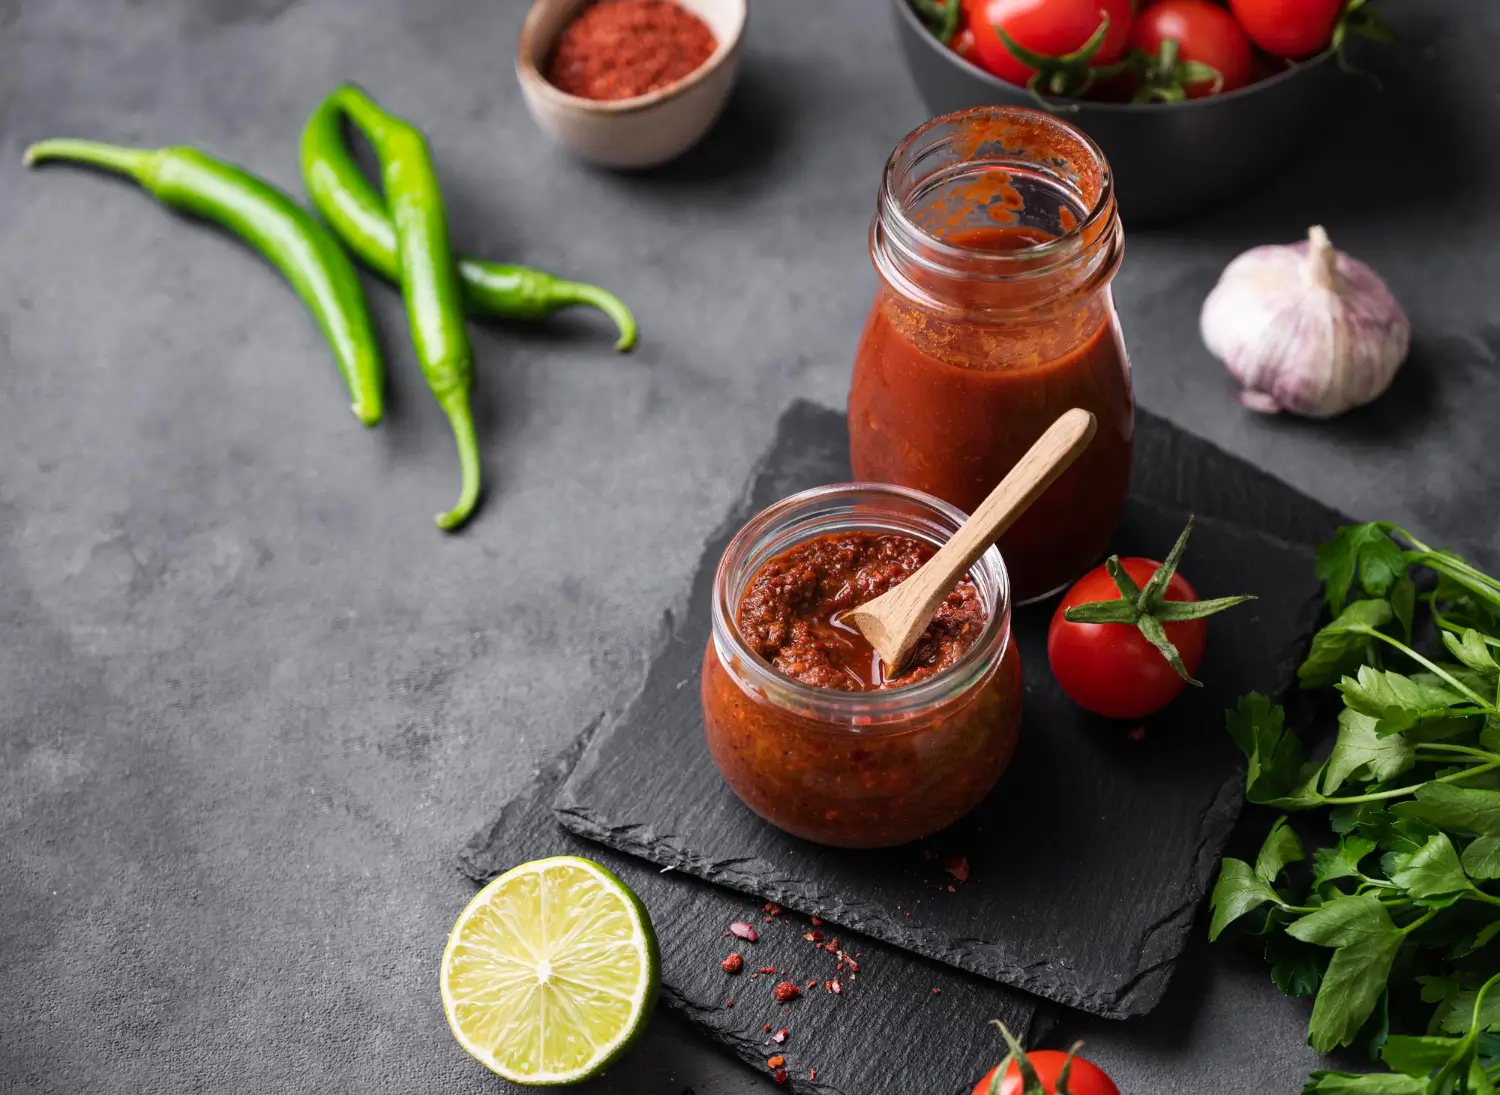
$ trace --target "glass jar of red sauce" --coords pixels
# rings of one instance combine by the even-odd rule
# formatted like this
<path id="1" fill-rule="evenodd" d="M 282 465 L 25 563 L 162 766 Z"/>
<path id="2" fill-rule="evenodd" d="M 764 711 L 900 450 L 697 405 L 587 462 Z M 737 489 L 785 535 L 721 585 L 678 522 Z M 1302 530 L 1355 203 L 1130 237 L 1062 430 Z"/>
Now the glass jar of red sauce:
<path id="1" fill-rule="evenodd" d="M 961 526 L 965 515 L 941 500 L 897 486 L 854 484 L 819 488 L 794 495 L 764 510 L 736 535 L 717 566 L 712 596 L 712 634 L 704 655 L 701 695 L 708 748 L 729 786 L 756 814 L 789 833 L 823 844 L 855 848 L 893 846 L 926 837 L 959 819 L 987 795 L 1006 767 L 1018 741 L 1022 696 L 1019 659 L 1011 635 L 1008 577 L 997 548 L 989 548 L 945 605 L 909 669 L 895 681 L 883 681 L 878 657 L 851 627 L 819 623 L 838 649 L 835 671 L 859 678 L 829 687 L 808 683 L 829 667 L 774 666 L 758 651 L 768 624 L 765 575 L 789 570 L 785 560 L 805 558 L 809 549 L 831 565 L 859 566 L 858 572 L 819 574 L 817 586 L 846 608 L 868 599 L 859 588 L 866 579 L 888 582 L 924 561 Z M 806 607 L 808 585 L 789 595 L 791 604 Z M 787 598 L 770 598 L 771 607 L 787 608 Z"/>
<path id="2" fill-rule="evenodd" d="M 848 411 L 855 478 L 916 487 L 971 513 L 1052 421 L 1075 405 L 1094 413 L 1099 430 L 1089 449 L 999 541 L 1017 603 L 1037 599 L 1067 584 L 1102 557 L 1121 514 L 1130 472 L 1134 416 L 1130 371 L 1109 286 L 1122 257 L 1123 240 L 1108 163 L 1091 139 L 1053 115 L 1023 108 L 983 107 L 938 117 L 915 130 L 896 148 L 886 167 L 870 237 L 871 255 L 881 280 L 855 359 Z"/>

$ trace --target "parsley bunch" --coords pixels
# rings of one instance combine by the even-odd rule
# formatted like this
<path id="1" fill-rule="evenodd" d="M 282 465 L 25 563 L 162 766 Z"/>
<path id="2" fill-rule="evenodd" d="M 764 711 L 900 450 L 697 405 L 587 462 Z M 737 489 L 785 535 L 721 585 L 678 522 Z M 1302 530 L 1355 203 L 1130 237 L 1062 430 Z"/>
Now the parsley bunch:
<path id="1" fill-rule="evenodd" d="M 1395 525 L 1374 523 L 1344 527 L 1316 556 L 1333 620 L 1316 635 L 1298 677 L 1305 688 L 1334 687 L 1343 697 L 1336 738 L 1325 758 L 1311 761 L 1279 708 L 1257 693 L 1243 697 L 1228 715 L 1228 731 L 1248 759 L 1246 787 L 1248 801 L 1294 811 L 1323 810 L 1332 832 L 1309 857 L 1285 815 L 1273 825 L 1254 864 L 1226 857 L 1212 896 L 1211 939 L 1239 920 L 1264 937 L 1274 980 L 1287 994 L 1315 997 L 1307 1039 L 1321 1053 L 1366 1037 L 1391 1072 L 1362 1075 L 1316 1071 L 1303 1095 L 1496 1095 L 1500 1069 L 1500 858 L 1500 582 L 1450 551 L 1434 550 Z M 1389 1035 L 1391 997 L 1430 1009 L 1425 1035 Z"/>

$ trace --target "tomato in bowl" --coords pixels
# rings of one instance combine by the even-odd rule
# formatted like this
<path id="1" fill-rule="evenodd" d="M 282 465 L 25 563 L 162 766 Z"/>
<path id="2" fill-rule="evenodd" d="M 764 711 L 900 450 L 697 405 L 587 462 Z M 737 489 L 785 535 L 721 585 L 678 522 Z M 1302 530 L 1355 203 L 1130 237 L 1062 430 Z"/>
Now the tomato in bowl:
<path id="1" fill-rule="evenodd" d="M 1274 176 L 1326 119 L 1336 104 L 1345 79 L 1327 53 L 1288 67 L 1285 61 L 1259 59 L 1250 83 L 1232 90 L 1171 102 L 1094 101 L 1058 102 L 1057 107 L 1101 146 L 1113 168 L 1121 213 L 1127 223 L 1160 222 L 1188 216 L 1255 189 Z M 907 0 L 891 0 L 901 46 L 910 72 L 929 110 L 935 115 L 982 105 L 1036 106 L 1033 92 L 986 69 L 981 63 L 982 33 L 971 24 L 966 28 L 973 43 L 967 60 L 935 38 Z M 1011 36 L 1019 45 L 1037 41 L 1036 53 L 1055 53 L 1059 45 Z M 1106 41 L 1092 57 L 1109 56 Z M 1095 73 L 1096 82 L 1109 76 Z"/>

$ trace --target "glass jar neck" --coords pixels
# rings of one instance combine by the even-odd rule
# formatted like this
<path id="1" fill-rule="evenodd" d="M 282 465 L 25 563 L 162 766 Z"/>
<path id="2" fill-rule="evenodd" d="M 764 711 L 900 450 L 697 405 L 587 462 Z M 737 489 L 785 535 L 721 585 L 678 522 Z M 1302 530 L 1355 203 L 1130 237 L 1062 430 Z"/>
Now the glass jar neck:
<path id="1" fill-rule="evenodd" d="M 715 575 L 712 598 L 712 640 L 720 663 L 741 688 L 785 709 L 819 722 L 871 732 L 933 715 L 949 705 L 962 702 L 996 671 L 1010 641 L 1010 598 L 1008 576 L 997 547 L 991 546 L 969 571 L 988 613 L 985 628 L 976 642 L 952 667 L 913 686 L 866 692 L 847 692 L 813 686 L 780 674 L 745 643 L 737 623 L 740 604 L 750 580 L 770 558 L 814 537 L 855 530 L 903 534 L 941 547 L 967 519 L 961 511 L 923 492 L 885 484 L 839 484 L 800 492 L 762 511 L 736 535 L 724 552 Z"/>
<path id="2" fill-rule="evenodd" d="M 1108 285 L 1122 259 L 1123 239 L 1108 164 L 1099 148 L 1084 134 L 1051 114 L 1023 108 L 982 107 L 937 117 L 912 132 L 896 148 L 886 166 L 870 237 L 872 258 L 888 286 L 931 312 L 1001 320 L 1070 307 Z"/>

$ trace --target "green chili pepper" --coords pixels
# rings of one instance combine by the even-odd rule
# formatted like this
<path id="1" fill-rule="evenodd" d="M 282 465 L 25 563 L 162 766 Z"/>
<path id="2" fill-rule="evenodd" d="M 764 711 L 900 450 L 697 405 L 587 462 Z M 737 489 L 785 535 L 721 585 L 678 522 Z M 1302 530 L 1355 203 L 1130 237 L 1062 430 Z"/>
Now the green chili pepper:
<path id="1" fill-rule="evenodd" d="M 353 158 L 340 127 L 341 110 L 331 97 L 312 114 L 304 129 L 301 142 L 301 166 L 305 186 L 315 207 L 360 260 L 387 280 L 396 281 L 399 275 L 395 227 L 381 198 Z M 510 319 L 531 319 L 545 316 L 569 305 L 582 304 L 598 308 L 613 320 L 620 331 L 615 349 L 624 352 L 634 347 L 638 332 L 633 314 L 617 296 L 598 286 L 562 279 L 548 272 L 523 266 L 505 265 L 460 257 L 458 265 L 466 307 L 472 315 Z"/>
<path id="2" fill-rule="evenodd" d="M 481 484 L 481 468 L 470 399 L 473 377 L 472 355 L 467 335 L 461 290 L 449 239 L 446 212 L 432 159 L 423 133 L 408 122 L 384 110 L 356 85 L 344 84 L 326 100 L 366 135 L 380 165 L 385 200 L 393 227 L 399 278 L 417 358 L 432 392 L 449 419 L 455 437 L 462 470 L 462 492 L 455 508 L 434 518 L 441 529 L 457 529 L 470 517 L 477 503 Z"/>
<path id="3" fill-rule="evenodd" d="M 47 161 L 77 162 L 128 177 L 169 207 L 221 225 L 259 251 L 283 274 L 317 321 L 331 347 L 352 398 L 352 411 L 367 426 L 381 421 L 383 365 L 365 298 L 355 267 L 334 238 L 318 220 L 276 187 L 239 167 L 192 148 L 134 149 L 83 140 L 55 139 L 33 144 L 24 155 L 26 165 Z"/>

